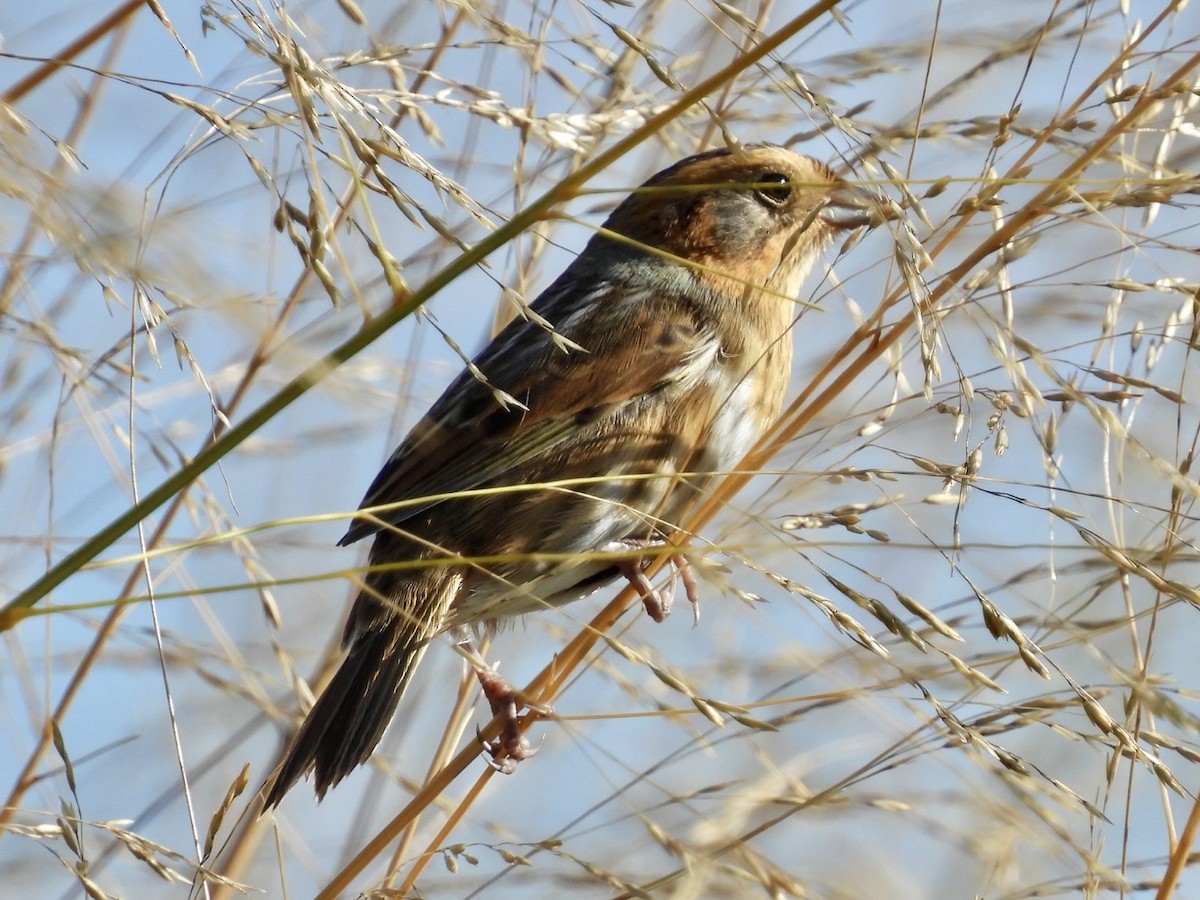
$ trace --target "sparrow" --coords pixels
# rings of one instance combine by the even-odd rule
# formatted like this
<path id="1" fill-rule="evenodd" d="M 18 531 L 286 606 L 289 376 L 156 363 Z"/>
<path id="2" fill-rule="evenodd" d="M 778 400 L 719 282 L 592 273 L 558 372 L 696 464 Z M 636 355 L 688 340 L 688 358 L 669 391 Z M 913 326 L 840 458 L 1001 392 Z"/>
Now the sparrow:
<path id="1" fill-rule="evenodd" d="M 839 179 L 826 164 L 778 146 L 755 144 L 692 155 L 653 176 L 618 205 L 580 254 L 531 306 L 534 315 L 517 318 L 500 332 L 457 377 L 406 437 L 373 480 L 340 546 L 373 537 L 368 564 L 343 633 L 344 660 L 290 742 L 282 761 L 265 786 L 265 810 L 277 805 L 295 782 L 312 772 L 318 799 L 371 756 L 432 638 L 449 631 L 473 664 L 493 710 L 506 712 L 500 758 L 519 759 L 531 754 L 517 727 L 515 694 L 469 644 L 472 633 L 508 618 L 578 600 L 620 576 L 635 584 L 652 619 L 662 620 L 670 598 L 652 588 L 643 570 L 714 476 L 735 466 L 779 413 L 789 381 L 792 353 L 791 329 L 803 280 L 821 251 L 840 232 L 871 223 L 869 197 Z M 675 556 L 690 601 L 698 602 L 695 582 Z"/>

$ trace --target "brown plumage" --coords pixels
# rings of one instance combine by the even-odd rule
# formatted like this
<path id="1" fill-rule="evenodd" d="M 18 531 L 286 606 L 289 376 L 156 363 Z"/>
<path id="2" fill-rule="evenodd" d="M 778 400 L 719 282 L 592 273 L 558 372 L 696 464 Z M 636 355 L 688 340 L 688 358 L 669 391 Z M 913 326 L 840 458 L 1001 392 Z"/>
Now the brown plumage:
<path id="1" fill-rule="evenodd" d="M 400 504 L 356 517 L 341 545 L 374 535 L 369 564 L 400 566 L 369 571 L 345 628 L 346 659 L 299 729 L 267 789 L 266 807 L 276 805 L 295 781 L 313 770 L 319 796 L 371 756 L 430 640 L 441 633 L 570 602 L 623 574 L 642 587 L 650 613 L 661 619 L 662 605 L 646 588 L 639 563 L 590 558 L 550 563 L 529 554 L 590 554 L 650 546 L 675 530 L 683 513 L 713 473 L 734 467 L 779 411 L 788 382 L 792 352 L 789 331 L 802 281 L 820 251 L 840 229 L 866 224 L 864 198 L 817 161 L 769 144 L 715 151 L 687 158 L 655 176 L 623 201 L 579 256 L 533 305 L 557 333 L 520 318 L 503 330 L 474 360 L 488 384 L 464 370 L 388 460 L 363 498 L 363 508 Z M 493 677 L 484 687 L 495 708 L 506 702 Z M 508 755 L 522 756 L 519 734 L 508 732 L 504 746 Z M 598 479 L 567 486 L 537 486 L 571 479 Z M 451 493 L 511 489 L 435 500 Z"/>

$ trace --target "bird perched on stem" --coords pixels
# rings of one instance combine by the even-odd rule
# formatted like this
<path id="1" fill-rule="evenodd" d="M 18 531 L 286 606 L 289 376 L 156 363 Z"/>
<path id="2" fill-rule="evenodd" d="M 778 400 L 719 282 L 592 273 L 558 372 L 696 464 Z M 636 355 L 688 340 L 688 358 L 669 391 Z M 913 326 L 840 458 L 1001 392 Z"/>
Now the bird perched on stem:
<path id="1" fill-rule="evenodd" d="M 633 582 L 653 619 L 662 620 L 670 598 L 650 585 L 642 566 L 677 531 L 685 512 L 715 474 L 734 468 L 779 412 L 789 379 L 792 354 L 790 330 L 802 281 L 823 247 L 840 231 L 869 223 L 870 202 L 822 163 L 780 147 L 762 144 L 700 153 L 663 170 L 625 198 L 561 276 L 532 305 L 533 313 L 508 324 L 451 384 L 388 460 L 371 485 L 341 545 L 374 536 L 367 569 L 343 634 L 346 658 L 304 721 L 266 788 L 265 809 L 278 804 L 291 785 L 312 770 L 319 797 L 370 757 L 431 639 L 449 630 L 477 670 L 493 710 L 506 712 L 506 726 L 494 754 L 516 760 L 530 754 L 517 729 L 515 694 L 468 644 L 472 628 L 579 599 L 619 576 Z M 675 556 L 690 602 L 697 603 L 695 583 Z"/>

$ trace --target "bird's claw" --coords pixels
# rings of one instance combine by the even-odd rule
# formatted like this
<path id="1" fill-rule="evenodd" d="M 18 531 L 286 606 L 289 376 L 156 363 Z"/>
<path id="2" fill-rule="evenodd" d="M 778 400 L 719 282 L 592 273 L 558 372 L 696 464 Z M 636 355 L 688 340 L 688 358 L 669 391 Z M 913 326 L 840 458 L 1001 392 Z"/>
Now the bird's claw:
<path id="1" fill-rule="evenodd" d="M 501 716 L 503 721 L 499 737 L 495 742 L 485 740 L 477 727 L 477 736 L 481 745 L 491 758 L 488 762 L 494 769 L 502 774 L 510 774 L 516 769 L 517 763 L 535 755 L 539 749 L 531 746 L 522 733 L 517 703 L 518 693 L 493 669 L 478 672 L 478 677 L 485 697 L 488 701 L 494 716 Z M 548 708 L 526 703 L 529 709 L 540 715 L 550 714 Z"/>
<path id="2" fill-rule="evenodd" d="M 669 614 L 673 599 L 672 591 L 669 586 L 661 590 L 654 588 L 644 573 L 640 559 L 624 560 L 618 564 L 619 571 L 629 582 L 640 595 L 647 613 L 654 622 L 662 622 Z M 681 554 L 674 554 L 670 557 L 674 568 L 683 584 L 685 593 L 693 611 L 693 626 L 699 623 L 700 615 L 699 586 L 687 558 Z"/>
<path id="3" fill-rule="evenodd" d="M 685 594 L 692 609 L 693 617 L 693 627 L 698 626 L 700 619 L 700 591 L 698 582 L 687 558 L 681 554 L 675 554 L 671 559 L 675 569 L 683 583 Z"/>
<path id="4" fill-rule="evenodd" d="M 619 571 L 629 582 L 640 595 L 647 613 L 654 622 L 663 622 L 669 613 L 673 597 L 669 590 L 660 591 L 653 586 L 644 573 L 640 560 L 634 559 L 621 561 L 618 565 Z"/>
<path id="5" fill-rule="evenodd" d="M 476 732 L 479 743 L 488 756 L 487 764 L 500 774 L 509 775 L 515 772 L 518 763 L 534 756 L 539 752 L 540 747 L 532 747 L 519 730 L 519 720 L 514 720 L 510 730 L 510 723 L 506 721 L 498 741 L 490 741 L 484 738 L 481 730 L 477 727 Z"/>

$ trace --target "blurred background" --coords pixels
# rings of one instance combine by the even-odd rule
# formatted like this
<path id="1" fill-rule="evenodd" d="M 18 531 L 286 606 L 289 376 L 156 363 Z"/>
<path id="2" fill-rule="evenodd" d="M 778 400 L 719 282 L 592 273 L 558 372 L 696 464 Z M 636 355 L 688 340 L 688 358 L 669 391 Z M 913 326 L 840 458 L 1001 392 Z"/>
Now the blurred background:
<path id="1" fill-rule="evenodd" d="M 13 896 L 418 896 L 1192 897 L 1197 735 L 1195 452 L 1198 431 L 1197 84 L 1200 14 L 1185 2 L 754 2 L 240 3 L 95 5 L 51 2 L 0 10 L 0 628 L 0 869 Z M 318 804 L 305 783 L 262 820 L 253 796 L 331 664 L 364 546 L 334 547 L 379 464 L 496 326 L 552 280 L 621 197 L 663 166 L 708 147 L 766 139 L 823 159 L 894 204 L 899 216 L 827 253 L 797 306 L 794 388 L 770 461 L 701 528 L 692 550 L 704 597 L 698 626 L 684 607 L 656 626 L 635 603 L 552 698 L 554 716 L 529 731 L 541 754 L 502 778 L 480 759 L 430 797 L 417 791 L 491 716 L 448 641 L 433 646 L 375 758 Z M 623 140 L 639 141 L 538 219 L 352 355 L 340 349 L 540 197 Z M 529 682 L 616 593 L 616 588 L 501 631 L 487 652 L 514 685 Z M 191 460 L 240 422 L 251 433 L 203 470 Z M 183 486 L 143 515 L 126 514 L 171 477 Z M 368 844 L 417 795 L 400 829 Z M 285 390 L 303 372 L 322 376 L 305 391 Z"/>

